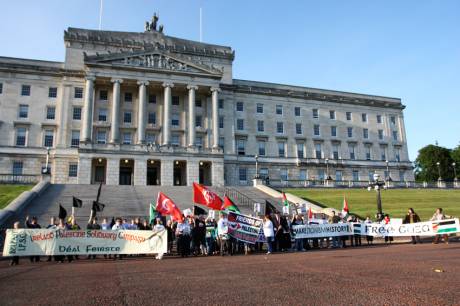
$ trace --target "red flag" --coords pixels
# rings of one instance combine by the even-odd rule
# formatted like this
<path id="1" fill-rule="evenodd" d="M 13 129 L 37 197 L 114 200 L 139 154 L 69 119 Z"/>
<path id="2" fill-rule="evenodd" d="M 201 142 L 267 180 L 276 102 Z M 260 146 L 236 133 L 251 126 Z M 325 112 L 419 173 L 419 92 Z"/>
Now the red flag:
<path id="1" fill-rule="evenodd" d="M 165 215 L 171 215 L 171 216 L 173 220 L 178 221 L 183 220 L 183 216 L 181 211 L 179 209 L 174 203 L 171 199 L 161 192 L 159 192 L 157 198 L 156 209 L 160 214 Z"/>
<path id="2" fill-rule="evenodd" d="M 345 216 L 349 213 L 349 209 L 347 200 L 346 199 L 344 195 L 343 204 L 342 215 Z"/>
<path id="3" fill-rule="evenodd" d="M 222 201 L 219 196 L 215 193 L 211 191 L 204 186 L 196 183 L 194 181 L 193 185 L 194 201 L 195 203 L 204 205 L 214 210 L 222 210 L 222 205 L 223 205 Z"/>
<path id="4" fill-rule="evenodd" d="M 308 218 L 310 221 L 313 217 L 313 213 L 312 212 L 311 205 L 309 205 Z"/>

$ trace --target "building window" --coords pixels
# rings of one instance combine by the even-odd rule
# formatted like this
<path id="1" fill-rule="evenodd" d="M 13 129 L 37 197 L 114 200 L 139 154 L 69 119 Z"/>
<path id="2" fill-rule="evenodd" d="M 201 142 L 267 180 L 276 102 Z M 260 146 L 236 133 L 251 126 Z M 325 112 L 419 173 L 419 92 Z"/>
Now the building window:
<path id="1" fill-rule="evenodd" d="M 352 127 L 348 127 L 347 130 L 347 134 L 349 138 L 352 138 L 353 136 L 353 128 Z"/>
<path id="2" fill-rule="evenodd" d="M 395 125 L 396 124 L 396 120 L 395 116 L 391 116 L 390 119 L 391 124 Z"/>
<path id="3" fill-rule="evenodd" d="M 21 88 L 21 96 L 30 96 L 31 90 L 31 86 L 29 85 L 22 85 Z"/>
<path id="4" fill-rule="evenodd" d="M 28 105 L 19 105 L 19 118 L 28 118 Z"/>
<path id="5" fill-rule="evenodd" d="M 276 105 L 276 114 L 278 115 L 282 115 L 283 113 L 283 106 L 281 105 Z"/>
<path id="6" fill-rule="evenodd" d="M 297 157 L 300 158 L 304 158 L 304 143 L 297 143 Z"/>
<path id="7" fill-rule="evenodd" d="M 174 127 L 179 127 L 180 125 L 179 114 L 173 114 L 171 120 L 171 125 Z"/>
<path id="8" fill-rule="evenodd" d="M 0 83 L 0 94 L 4 93 L 3 92 L 3 83 Z"/>
<path id="9" fill-rule="evenodd" d="M 244 120 L 242 119 L 237 119 L 237 130 L 244 130 Z"/>
<path id="10" fill-rule="evenodd" d="M 400 169 L 399 174 L 400 182 L 404 182 L 405 180 L 405 171 L 401 170 Z"/>
<path id="11" fill-rule="evenodd" d="M 315 119 L 319 118 L 319 114 L 318 109 L 313 109 L 312 111 L 312 115 L 314 119 Z"/>
<path id="12" fill-rule="evenodd" d="M 52 130 L 45 130 L 44 133 L 44 147 L 53 147 L 54 133 L 54 131 Z"/>
<path id="13" fill-rule="evenodd" d="M 81 114 L 82 108 L 80 107 L 74 107 L 73 110 L 73 120 L 81 120 Z"/>
<path id="14" fill-rule="evenodd" d="M 132 102 L 133 96 L 131 92 L 125 92 L 124 95 L 124 101 L 127 102 Z"/>
<path id="15" fill-rule="evenodd" d="M 156 95 L 152 94 L 151 95 L 150 93 L 148 102 L 154 104 L 156 104 Z"/>
<path id="16" fill-rule="evenodd" d="M 197 107 L 201 108 L 202 106 L 202 102 L 201 98 L 197 98 L 196 100 L 195 98 L 195 107 Z"/>
<path id="17" fill-rule="evenodd" d="M 219 125 L 219 128 L 223 129 L 224 127 L 224 116 L 219 116 L 219 123 L 218 121 Z"/>
<path id="18" fill-rule="evenodd" d="M 76 163 L 71 163 L 69 164 L 68 175 L 70 177 L 77 177 L 78 169 L 78 164 Z"/>
<path id="19" fill-rule="evenodd" d="M 343 178 L 343 172 L 340 170 L 336 170 L 335 180 L 338 182 L 341 182 Z"/>
<path id="20" fill-rule="evenodd" d="M 332 137 L 336 137 L 337 135 L 337 127 L 335 126 L 331 126 L 331 135 Z"/>
<path id="21" fill-rule="evenodd" d="M 56 98 L 57 96 L 57 87 L 49 87 L 49 91 L 48 96 L 50 98 Z"/>
<path id="22" fill-rule="evenodd" d="M 380 124 L 382 123 L 382 116 L 381 115 L 377 115 L 376 117 L 377 119 L 377 123 Z"/>
<path id="23" fill-rule="evenodd" d="M 325 170 L 323 169 L 318 169 L 318 180 L 323 181 L 324 181 L 325 177 Z"/>
<path id="24" fill-rule="evenodd" d="M 284 168 L 282 169 L 280 169 L 280 179 L 284 181 L 288 181 L 288 170 Z"/>
<path id="25" fill-rule="evenodd" d="M 400 152 L 400 148 L 394 148 L 395 155 L 395 159 L 398 163 L 399 162 L 401 161 L 400 154 L 401 150 Z"/>
<path id="26" fill-rule="evenodd" d="M 224 109 L 224 99 L 219 99 L 218 102 L 218 108 L 220 109 Z"/>
<path id="27" fill-rule="evenodd" d="M 16 146 L 25 146 L 26 144 L 26 139 L 27 129 L 23 127 L 18 127 L 16 131 Z"/>
<path id="28" fill-rule="evenodd" d="M 127 145 L 131 144 L 131 134 L 130 132 L 127 132 L 123 133 L 123 144 L 127 144 Z"/>
<path id="29" fill-rule="evenodd" d="M 147 144 L 154 144 L 156 142 L 156 138 L 155 134 L 151 133 L 147 133 L 146 136 L 146 140 Z"/>
<path id="30" fill-rule="evenodd" d="M 260 132 L 264 132 L 264 121 L 262 120 L 258 120 L 257 123 L 257 131 Z"/>
<path id="31" fill-rule="evenodd" d="M 83 97 L 83 88 L 79 87 L 75 87 L 74 90 L 74 98 L 77 99 L 82 99 Z"/>
<path id="32" fill-rule="evenodd" d="M 108 99 L 108 91 L 106 90 L 100 90 L 99 93 L 99 99 L 103 101 L 107 101 Z"/>
<path id="33" fill-rule="evenodd" d="M 362 113 L 362 122 L 367 122 L 367 114 L 366 113 Z"/>
<path id="34" fill-rule="evenodd" d="M 223 151 L 224 149 L 225 141 L 224 137 L 219 137 L 218 145 Z"/>
<path id="35" fill-rule="evenodd" d="M 174 146 L 180 146 L 180 136 L 178 135 L 172 135 L 171 140 L 171 145 Z"/>
<path id="36" fill-rule="evenodd" d="M 130 112 L 124 112 L 123 121 L 125 123 L 131 123 L 132 121 L 132 113 Z"/>
<path id="37" fill-rule="evenodd" d="M 282 134 L 284 133 L 284 123 L 282 122 L 277 122 L 277 133 Z"/>
<path id="38" fill-rule="evenodd" d="M 320 126 L 316 124 L 314 126 L 314 136 L 320 136 Z"/>
<path id="39" fill-rule="evenodd" d="M 372 159 L 371 156 L 371 147 L 369 146 L 365 146 L 365 150 L 366 160 L 370 160 Z"/>
<path id="40" fill-rule="evenodd" d="M 302 135 L 302 124 L 300 123 L 296 123 L 296 134 L 300 135 L 301 133 Z"/>
<path id="41" fill-rule="evenodd" d="M 23 173 L 23 162 L 21 161 L 13 161 L 13 170 L 12 168 L 13 175 L 22 175 Z"/>
<path id="42" fill-rule="evenodd" d="M 54 106 L 52 107 L 47 107 L 46 112 L 46 119 L 49 120 L 54 120 L 55 118 L 55 108 Z"/>
<path id="43" fill-rule="evenodd" d="M 339 145 L 337 144 L 333 144 L 332 147 L 332 153 L 333 153 L 332 155 L 333 159 L 338 160 L 339 158 Z"/>
<path id="44" fill-rule="evenodd" d="M 105 130 L 101 130 L 97 132 L 97 143 L 100 144 L 106 144 L 106 132 Z"/>
<path id="45" fill-rule="evenodd" d="M 268 178 L 269 176 L 269 169 L 267 168 L 261 168 L 259 171 L 259 176 L 263 179 Z"/>
<path id="46" fill-rule="evenodd" d="M 265 156 L 266 152 L 266 142 L 264 141 L 259 141 L 258 144 L 258 154 L 261 156 Z"/>
<path id="47" fill-rule="evenodd" d="M 247 180 L 247 169 L 245 168 L 239 168 L 239 181 L 244 182 L 248 181 Z"/>
<path id="48" fill-rule="evenodd" d="M 329 112 L 330 118 L 331 120 L 335 120 L 336 118 L 336 112 L 334 110 L 330 110 Z"/>
<path id="49" fill-rule="evenodd" d="M 237 144 L 237 154 L 240 155 L 245 155 L 245 145 L 246 141 L 243 139 L 238 139 Z"/>
<path id="50" fill-rule="evenodd" d="M 382 146 L 380 147 L 381 155 L 381 159 L 382 161 L 386 161 L 387 157 L 386 159 L 386 146 Z"/>
<path id="51" fill-rule="evenodd" d="M 383 130 L 378 130 L 378 136 L 379 140 L 383 140 Z"/>
<path id="52" fill-rule="evenodd" d="M 364 128 L 363 131 L 363 137 L 364 139 L 368 139 L 369 137 L 369 132 L 367 128 Z"/>
<path id="53" fill-rule="evenodd" d="M 103 122 L 107 121 L 107 109 L 103 108 L 102 108 L 98 110 L 98 121 L 102 121 Z"/>
<path id="54" fill-rule="evenodd" d="M 71 135 L 71 147 L 79 147 L 80 130 L 72 130 Z"/>
<path id="55" fill-rule="evenodd" d="M 180 104 L 180 100 L 179 96 L 172 96 L 172 105 L 177 106 L 181 105 Z"/>
<path id="56" fill-rule="evenodd" d="M 393 139 L 394 141 L 398 141 L 398 132 L 397 131 L 393 131 L 392 134 L 393 135 Z"/>
<path id="57" fill-rule="evenodd" d="M 348 149 L 349 147 L 349 152 L 350 158 L 351 160 L 355 160 L 356 159 L 355 152 L 355 145 L 349 144 Z"/>
<path id="58" fill-rule="evenodd" d="M 278 153 L 279 157 L 286 157 L 286 149 L 285 151 L 286 143 L 284 142 L 278 142 Z"/>
<path id="59" fill-rule="evenodd" d="M 244 110 L 244 106 L 243 102 L 240 101 L 236 103 L 236 111 L 243 112 Z"/>
<path id="60" fill-rule="evenodd" d="M 202 148 L 203 146 L 203 138 L 201 136 L 197 136 L 195 140 L 195 146 L 199 147 L 197 148 Z"/>
<path id="61" fill-rule="evenodd" d="M 359 180 L 359 171 L 357 170 L 353 170 L 352 173 L 352 180 L 356 182 L 360 181 Z"/>
<path id="62" fill-rule="evenodd" d="M 316 143 L 315 146 L 315 156 L 317 159 L 321 159 L 322 157 L 322 148 L 321 143 Z"/>
<path id="63" fill-rule="evenodd" d="M 156 123 L 156 113 L 154 112 L 149 112 L 148 115 L 148 124 L 155 125 Z"/>
<path id="64" fill-rule="evenodd" d="M 201 115 L 197 115 L 195 118 L 195 127 L 200 127 L 201 129 L 202 125 L 202 117 Z"/>
<path id="65" fill-rule="evenodd" d="M 346 112 L 346 119 L 347 121 L 351 121 L 352 119 L 352 113 L 350 112 Z"/>
<path id="66" fill-rule="evenodd" d="M 300 117 L 301 115 L 301 111 L 300 107 L 295 107 L 294 110 L 295 116 Z"/>
<path id="67" fill-rule="evenodd" d="M 262 114 L 264 111 L 264 105 L 261 103 L 257 103 L 256 108 L 256 112 Z"/>

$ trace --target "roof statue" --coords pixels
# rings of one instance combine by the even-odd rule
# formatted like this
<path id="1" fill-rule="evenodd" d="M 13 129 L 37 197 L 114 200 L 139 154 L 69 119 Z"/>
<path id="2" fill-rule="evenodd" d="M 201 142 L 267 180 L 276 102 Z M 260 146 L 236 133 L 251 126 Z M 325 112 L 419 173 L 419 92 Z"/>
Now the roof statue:
<path id="1" fill-rule="evenodd" d="M 159 25 L 159 29 L 157 31 L 157 26 L 159 18 L 159 14 L 158 16 L 155 12 L 154 15 L 152 17 L 151 22 L 146 21 L 145 24 L 145 31 L 148 32 L 156 32 L 163 33 L 163 29 L 164 29 L 163 25 Z"/>

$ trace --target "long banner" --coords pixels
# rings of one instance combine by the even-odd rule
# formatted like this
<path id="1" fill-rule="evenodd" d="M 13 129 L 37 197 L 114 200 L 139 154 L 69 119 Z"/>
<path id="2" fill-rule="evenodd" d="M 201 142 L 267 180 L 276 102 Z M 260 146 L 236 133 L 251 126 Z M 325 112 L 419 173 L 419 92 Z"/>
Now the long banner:
<path id="1" fill-rule="evenodd" d="M 352 225 L 349 223 L 339 223 L 335 224 L 322 224 L 300 225 L 296 225 L 292 226 L 293 231 L 295 238 L 299 239 L 308 238 L 321 238 L 326 237 L 345 236 L 352 235 L 353 233 Z"/>
<path id="2" fill-rule="evenodd" d="M 156 232 L 141 230 L 120 230 L 116 231 L 86 230 L 71 231 L 55 229 L 7 229 L 3 252 L 3 256 L 56 255 L 124 254 L 140 254 L 163 253 L 167 253 L 167 230 Z"/>
<path id="3" fill-rule="evenodd" d="M 247 243 L 254 244 L 258 241 L 259 235 L 263 222 L 261 219 L 232 212 L 229 212 L 228 217 L 228 231 L 229 235 L 236 239 Z"/>

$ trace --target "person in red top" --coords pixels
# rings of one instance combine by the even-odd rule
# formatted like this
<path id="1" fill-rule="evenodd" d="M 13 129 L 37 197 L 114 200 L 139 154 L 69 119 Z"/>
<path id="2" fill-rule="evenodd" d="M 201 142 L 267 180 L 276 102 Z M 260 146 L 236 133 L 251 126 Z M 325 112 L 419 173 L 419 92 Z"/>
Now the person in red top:
<path id="1" fill-rule="evenodd" d="M 383 218 L 382 223 L 386 225 L 390 223 L 390 218 L 388 214 L 385 214 L 384 219 Z M 385 236 L 385 243 L 388 243 L 389 241 L 390 245 L 393 240 L 393 237 L 391 236 Z"/>

